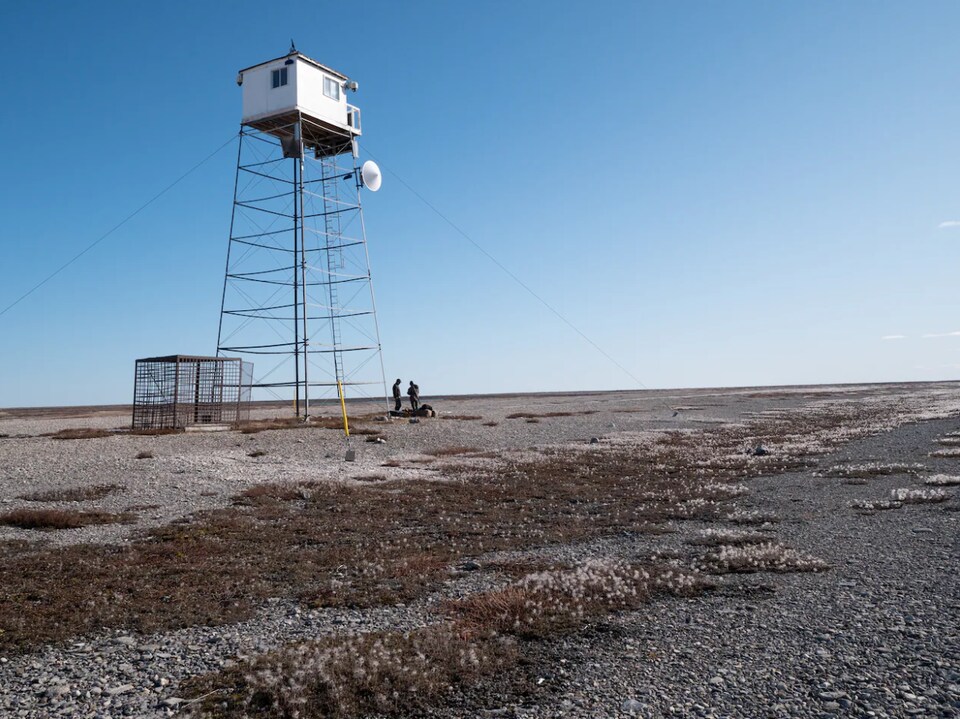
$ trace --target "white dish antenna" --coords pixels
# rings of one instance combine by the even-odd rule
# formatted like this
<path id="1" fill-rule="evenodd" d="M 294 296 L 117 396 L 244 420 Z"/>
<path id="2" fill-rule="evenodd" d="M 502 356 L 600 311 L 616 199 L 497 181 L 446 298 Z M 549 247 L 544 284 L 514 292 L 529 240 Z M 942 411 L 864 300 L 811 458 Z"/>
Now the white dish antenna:
<path id="1" fill-rule="evenodd" d="M 374 161 L 368 160 L 362 165 L 361 174 L 363 185 L 373 192 L 379 191 L 382 183 L 382 174 L 380 169 Z"/>

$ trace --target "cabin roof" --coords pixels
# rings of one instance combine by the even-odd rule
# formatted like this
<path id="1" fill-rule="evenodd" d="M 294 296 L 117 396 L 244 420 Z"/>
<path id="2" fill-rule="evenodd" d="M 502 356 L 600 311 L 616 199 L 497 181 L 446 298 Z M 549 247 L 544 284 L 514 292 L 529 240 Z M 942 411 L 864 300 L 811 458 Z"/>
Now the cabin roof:
<path id="1" fill-rule="evenodd" d="M 318 62 L 299 52 L 293 52 L 286 55 L 282 56 L 266 61 L 257 64 L 243 69 L 239 71 L 241 73 L 281 60 L 295 57 L 344 81 L 349 80 L 347 76 L 333 69 Z"/>

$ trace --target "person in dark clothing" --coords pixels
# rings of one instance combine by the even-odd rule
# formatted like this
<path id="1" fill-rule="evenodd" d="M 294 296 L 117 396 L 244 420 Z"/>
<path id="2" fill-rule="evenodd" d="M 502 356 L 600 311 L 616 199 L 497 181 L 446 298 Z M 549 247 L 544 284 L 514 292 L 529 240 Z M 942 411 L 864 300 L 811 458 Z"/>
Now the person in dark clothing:
<path id="1" fill-rule="evenodd" d="M 409 386 L 407 393 L 409 397 L 412 411 L 416 411 L 419 407 L 419 387 L 411 380 Z"/>
<path id="2" fill-rule="evenodd" d="M 395 400 L 395 410 L 393 411 L 399 412 L 401 409 L 401 392 L 400 387 L 401 383 L 401 379 L 398 378 L 394 384 L 392 388 L 393 399 Z"/>

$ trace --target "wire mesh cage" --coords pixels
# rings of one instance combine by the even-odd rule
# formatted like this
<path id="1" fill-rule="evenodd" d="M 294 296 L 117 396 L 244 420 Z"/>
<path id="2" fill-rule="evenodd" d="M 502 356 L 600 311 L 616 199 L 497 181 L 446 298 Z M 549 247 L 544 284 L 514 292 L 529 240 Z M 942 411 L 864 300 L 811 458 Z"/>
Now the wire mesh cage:
<path id="1" fill-rule="evenodd" d="M 190 425 L 229 424 L 249 419 L 253 365 L 238 358 L 173 355 L 161 357 L 138 359 L 136 363 L 133 409 L 133 429 L 182 429 Z"/>

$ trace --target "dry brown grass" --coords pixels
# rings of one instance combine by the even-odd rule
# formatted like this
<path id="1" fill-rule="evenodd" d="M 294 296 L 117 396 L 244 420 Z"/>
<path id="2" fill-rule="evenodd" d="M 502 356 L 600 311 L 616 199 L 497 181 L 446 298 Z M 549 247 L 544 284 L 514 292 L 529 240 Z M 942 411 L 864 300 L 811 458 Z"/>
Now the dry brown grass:
<path id="1" fill-rule="evenodd" d="M 162 508 L 161 505 L 155 504 L 136 504 L 127 506 L 124 510 L 124 512 L 135 512 L 148 511 Z M 201 493 L 201 496 L 214 496 L 216 493 Z"/>
<path id="2" fill-rule="evenodd" d="M 304 423 L 299 417 L 280 417 L 264 419 L 252 420 L 236 423 L 233 427 L 244 434 L 252 434 L 264 431 L 306 429 L 324 429 L 343 430 L 343 422 L 341 417 L 311 417 L 308 423 Z M 348 422 L 352 425 L 363 420 L 348 417 Z M 357 430 L 351 429 L 351 433 L 358 433 Z"/>
<path id="3" fill-rule="evenodd" d="M 110 437 L 116 433 L 104 429 L 88 428 L 74 428 L 61 430 L 51 433 L 46 433 L 42 435 L 57 440 L 65 440 L 88 439 Z"/>
<path id="4" fill-rule="evenodd" d="M 166 436 L 185 433 L 183 429 L 173 428 L 156 428 L 154 429 L 131 429 L 126 433 L 128 434 L 140 436 Z"/>
<path id="5" fill-rule="evenodd" d="M 464 446 L 449 446 L 425 451 L 425 454 L 438 458 L 463 455 L 474 453 L 479 451 L 477 448 Z"/>
<path id="6" fill-rule="evenodd" d="M 359 475 L 351 478 L 355 481 L 362 482 L 380 482 L 387 481 L 388 478 L 383 474 L 368 474 L 366 475 Z"/>
<path id="7" fill-rule="evenodd" d="M 20 495 L 19 499 L 35 502 L 79 502 L 99 500 L 113 493 L 123 490 L 124 486 L 113 484 L 98 485 L 50 490 Z"/>
<path id="8" fill-rule="evenodd" d="M 478 420 L 482 419 L 482 416 L 474 415 L 443 415 L 440 419 L 448 420 L 452 420 L 471 421 Z"/>
<path id="9" fill-rule="evenodd" d="M 236 501 L 240 503 L 271 501 L 294 501 L 304 499 L 305 496 L 304 491 L 296 486 L 271 483 L 266 484 L 259 484 L 248 488 L 242 491 Z"/>
<path id="10" fill-rule="evenodd" d="M 253 450 L 255 451 L 247 452 L 247 456 L 251 458 L 258 458 L 267 455 L 267 452 L 263 450 Z"/>
<path id="11" fill-rule="evenodd" d="M 538 413 L 530 412 L 519 412 L 510 414 L 505 417 L 508 419 L 536 419 L 562 417 L 581 416 L 596 414 L 598 410 L 583 410 L 581 411 L 558 411 Z"/>
<path id="12" fill-rule="evenodd" d="M 486 421 L 488 422 L 483 422 L 483 426 L 492 427 L 494 427 L 499 425 L 499 423 L 495 421 Z"/>
<path id="13" fill-rule="evenodd" d="M 49 530 L 72 529 L 93 525 L 134 521 L 134 517 L 129 514 L 116 514 L 98 511 L 85 511 L 42 509 L 17 509 L 0 515 L 0 525 L 12 526 L 24 529 Z"/>
<path id="14" fill-rule="evenodd" d="M 485 570 L 499 572 L 514 579 L 533 573 L 547 571 L 568 570 L 572 567 L 567 563 L 558 562 L 539 558 L 518 558 L 494 561 L 484 563 L 483 567 Z"/>

